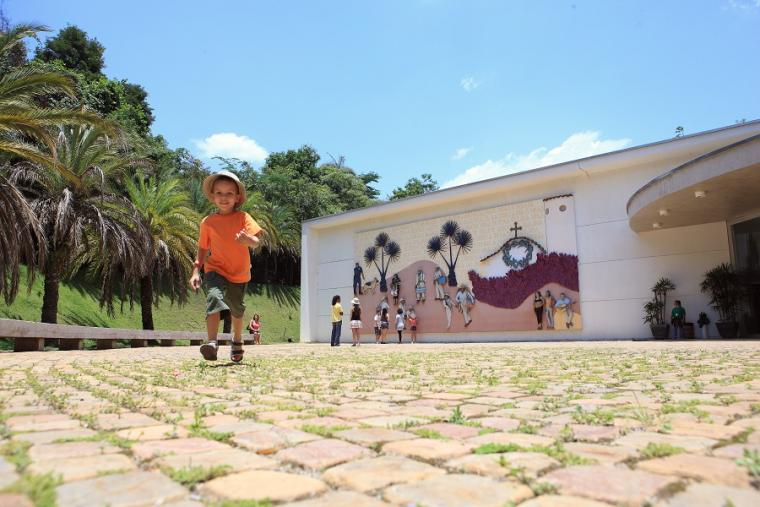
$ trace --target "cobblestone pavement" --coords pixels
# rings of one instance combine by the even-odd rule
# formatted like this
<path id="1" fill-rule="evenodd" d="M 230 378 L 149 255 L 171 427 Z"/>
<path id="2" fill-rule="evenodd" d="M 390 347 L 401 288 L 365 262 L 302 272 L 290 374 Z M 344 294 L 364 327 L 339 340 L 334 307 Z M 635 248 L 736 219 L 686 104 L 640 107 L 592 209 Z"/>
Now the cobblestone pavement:
<path id="1" fill-rule="evenodd" d="M 368 345 L 334 348 L 323 345 L 248 346 L 244 364 L 202 362 L 196 347 L 0 354 L 0 505 L 118 506 L 255 506 L 274 505 L 352 507 L 391 505 L 458 506 L 752 506 L 760 506 L 760 342 L 621 342 L 433 345 Z"/>

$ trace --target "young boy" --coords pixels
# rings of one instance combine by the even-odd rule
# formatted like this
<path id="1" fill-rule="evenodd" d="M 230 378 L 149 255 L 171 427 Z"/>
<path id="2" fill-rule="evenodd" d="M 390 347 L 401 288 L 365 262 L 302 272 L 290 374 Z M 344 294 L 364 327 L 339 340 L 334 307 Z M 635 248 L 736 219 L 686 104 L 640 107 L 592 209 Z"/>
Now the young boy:
<path id="1" fill-rule="evenodd" d="M 190 282 L 191 288 L 196 290 L 201 286 L 200 269 L 203 265 L 205 273 L 203 283 L 206 294 L 206 317 L 208 340 L 200 349 L 205 360 L 217 360 L 217 339 L 221 311 L 229 310 L 232 316 L 233 339 L 230 356 L 232 362 L 240 362 L 243 357 L 242 329 L 245 306 L 243 300 L 247 283 L 250 279 L 250 257 L 248 249 L 259 247 L 259 236 L 264 232 L 250 215 L 237 209 L 245 202 L 246 190 L 236 175 L 226 170 L 206 177 L 203 183 L 204 194 L 217 207 L 217 212 L 208 216 L 201 221 L 197 256 Z"/>

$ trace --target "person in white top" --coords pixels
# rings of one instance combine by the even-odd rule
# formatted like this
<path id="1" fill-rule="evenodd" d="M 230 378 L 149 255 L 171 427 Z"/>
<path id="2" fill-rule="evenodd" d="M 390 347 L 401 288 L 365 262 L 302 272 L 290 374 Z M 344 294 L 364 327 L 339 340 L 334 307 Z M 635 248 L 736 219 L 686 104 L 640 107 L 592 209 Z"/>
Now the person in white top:
<path id="1" fill-rule="evenodd" d="M 398 333 L 398 343 L 401 344 L 402 342 L 402 337 L 403 331 L 405 327 L 404 317 L 404 311 L 400 308 L 398 308 L 395 320 L 396 329 Z"/>

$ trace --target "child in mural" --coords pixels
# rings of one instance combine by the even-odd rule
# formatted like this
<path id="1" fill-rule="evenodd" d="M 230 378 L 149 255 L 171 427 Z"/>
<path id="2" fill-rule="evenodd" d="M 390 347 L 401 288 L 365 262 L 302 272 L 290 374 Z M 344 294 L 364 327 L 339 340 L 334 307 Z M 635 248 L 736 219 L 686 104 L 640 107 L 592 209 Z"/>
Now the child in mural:
<path id="1" fill-rule="evenodd" d="M 547 325 L 547 329 L 555 329 L 554 318 L 554 299 L 550 291 L 546 289 L 544 300 L 545 304 L 544 306 L 544 310 L 546 317 Z"/>
<path id="2" fill-rule="evenodd" d="M 417 339 L 417 332 L 418 320 L 415 309 L 411 308 L 409 312 L 408 318 L 408 322 L 410 326 L 411 336 L 411 342 L 412 344 L 416 343 Z"/>
<path id="3" fill-rule="evenodd" d="M 231 315 L 233 336 L 229 358 L 236 363 L 242 361 L 244 352 L 242 334 L 245 309 L 244 298 L 247 285 L 251 278 L 250 248 L 257 248 L 260 243 L 259 237 L 265 232 L 248 213 L 238 210 L 246 199 L 246 188 L 234 173 L 223 171 L 204 178 L 202 188 L 205 195 L 217 211 L 205 217 L 200 223 L 197 255 L 189 282 L 192 289 L 197 290 L 203 286 L 206 296 L 205 315 L 206 319 L 207 341 L 199 349 L 205 360 L 216 360 L 218 349 L 217 338 L 220 319 L 222 311 L 229 310 Z M 202 267 L 205 274 L 202 282 L 200 272 Z"/>
<path id="4" fill-rule="evenodd" d="M 401 344 L 402 342 L 402 336 L 405 326 L 403 309 L 399 308 L 396 315 L 395 321 L 395 325 L 398 335 L 398 343 Z"/>
<path id="5" fill-rule="evenodd" d="M 361 327 L 362 327 L 360 302 L 358 298 L 354 297 L 351 302 L 352 306 L 350 317 L 350 326 L 352 333 L 352 347 L 359 345 L 359 335 Z"/>
<path id="6" fill-rule="evenodd" d="M 439 266 L 436 267 L 433 274 L 433 279 L 435 291 L 435 300 L 443 300 L 445 295 L 443 286 L 446 282 L 446 277 L 442 270 Z"/>
<path id="7" fill-rule="evenodd" d="M 353 290 L 354 296 L 362 294 L 362 284 L 364 280 L 363 270 L 357 261 L 353 270 Z"/>
<path id="8" fill-rule="evenodd" d="M 471 324 L 472 320 L 470 313 L 471 308 L 475 305 L 475 299 L 474 295 L 467 285 L 463 284 L 459 286 L 459 287 L 455 297 L 456 304 L 463 315 L 464 321 L 464 326 L 467 327 Z"/>
<path id="9" fill-rule="evenodd" d="M 451 321 L 453 304 L 448 294 L 444 294 L 442 302 L 444 308 L 447 321 L 447 329 L 451 329 Z"/>
<path id="10" fill-rule="evenodd" d="M 424 303 L 426 298 L 426 282 L 425 275 L 421 267 L 417 270 L 415 287 L 416 301 Z"/>
<path id="11" fill-rule="evenodd" d="M 572 319 L 573 319 L 572 300 L 563 292 L 557 300 L 555 304 L 555 308 L 559 309 L 563 309 L 565 313 L 565 324 L 568 329 L 573 326 Z"/>
<path id="12" fill-rule="evenodd" d="M 331 346 L 340 346 L 341 329 L 342 323 L 343 310 L 340 303 L 341 299 L 339 295 L 335 295 L 332 299 L 331 319 L 332 323 L 331 342 Z"/>
<path id="13" fill-rule="evenodd" d="M 684 307 L 682 305 L 680 300 L 674 300 L 674 306 L 671 313 L 671 324 L 673 327 L 673 338 L 678 339 L 683 337 L 683 324 L 684 326 L 686 312 Z"/>
<path id="14" fill-rule="evenodd" d="M 393 275 L 391 282 L 391 294 L 394 301 L 394 305 L 397 305 L 400 292 L 400 288 L 401 282 L 400 277 L 398 273 Z"/>
<path id="15" fill-rule="evenodd" d="M 405 298 L 401 298 L 399 302 L 399 310 L 401 310 L 404 318 L 406 319 L 407 315 L 407 311 L 406 307 L 407 303 Z"/>
<path id="16" fill-rule="evenodd" d="M 253 339 L 254 345 L 261 345 L 261 335 L 260 331 L 261 329 L 260 318 L 259 314 L 254 314 L 249 324 L 249 332 L 253 335 Z"/>
<path id="17" fill-rule="evenodd" d="M 387 296 L 385 296 L 378 304 L 376 308 L 376 311 L 381 312 L 384 310 L 389 311 L 390 309 L 390 305 L 389 305 Z"/>
<path id="18" fill-rule="evenodd" d="M 380 344 L 381 328 L 381 311 L 382 310 L 378 309 L 375 314 L 374 319 L 374 329 L 376 344 Z"/>
<path id="19" fill-rule="evenodd" d="M 542 322 L 543 316 L 545 303 L 544 299 L 539 291 L 535 291 L 534 297 L 533 306 L 537 321 L 538 326 L 537 329 L 540 330 L 544 328 Z"/>
<path id="20" fill-rule="evenodd" d="M 380 323 L 381 327 L 380 343 L 385 344 L 388 328 L 389 330 L 389 314 L 388 309 L 384 308 L 382 310 Z"/>

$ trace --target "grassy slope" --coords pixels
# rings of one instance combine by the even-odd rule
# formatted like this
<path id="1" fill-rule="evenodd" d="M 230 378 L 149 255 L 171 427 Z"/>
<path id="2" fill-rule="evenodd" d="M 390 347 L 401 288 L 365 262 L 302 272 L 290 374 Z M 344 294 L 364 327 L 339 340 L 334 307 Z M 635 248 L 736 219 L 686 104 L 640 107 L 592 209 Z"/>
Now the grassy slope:
<path id="1" fill-rule="evenodd" d="M 296 287 L 272 285 L 256 285 L 249 288 L 249 293 L 246 297 L 246 322 L 255 313 L 260 313 L 262 320 L 262 342 L 286 341 L 288 337 L 297 340 L 299 335 L 300 288 Z M 58 323 L 103 327 L 141 329 L 140 307 L 137 303 L 131 311 L 126 304 L 123 313 L 117 310 L 113 318 L 108 316 L 105 310 L 100 309 L 97 299 L 97 291 L 79 285 L 61 284 L 59 296 Z M 158 308 L 154 307 L 153 311 L 155 328 L 163 330 L 205 331 L 205 299 L 201 290 L 198 294 L 191 294 L 187 304 L 181 307 L 171 305 L 167 298 L 162 298 Z M 24 287 L 10 308 L 0 301 L 0 318 L 10 318 L 33 321 L 39 321 L 42 302 L 43 283 L 42 278 L 38 276 L 29 294 Z"/>

